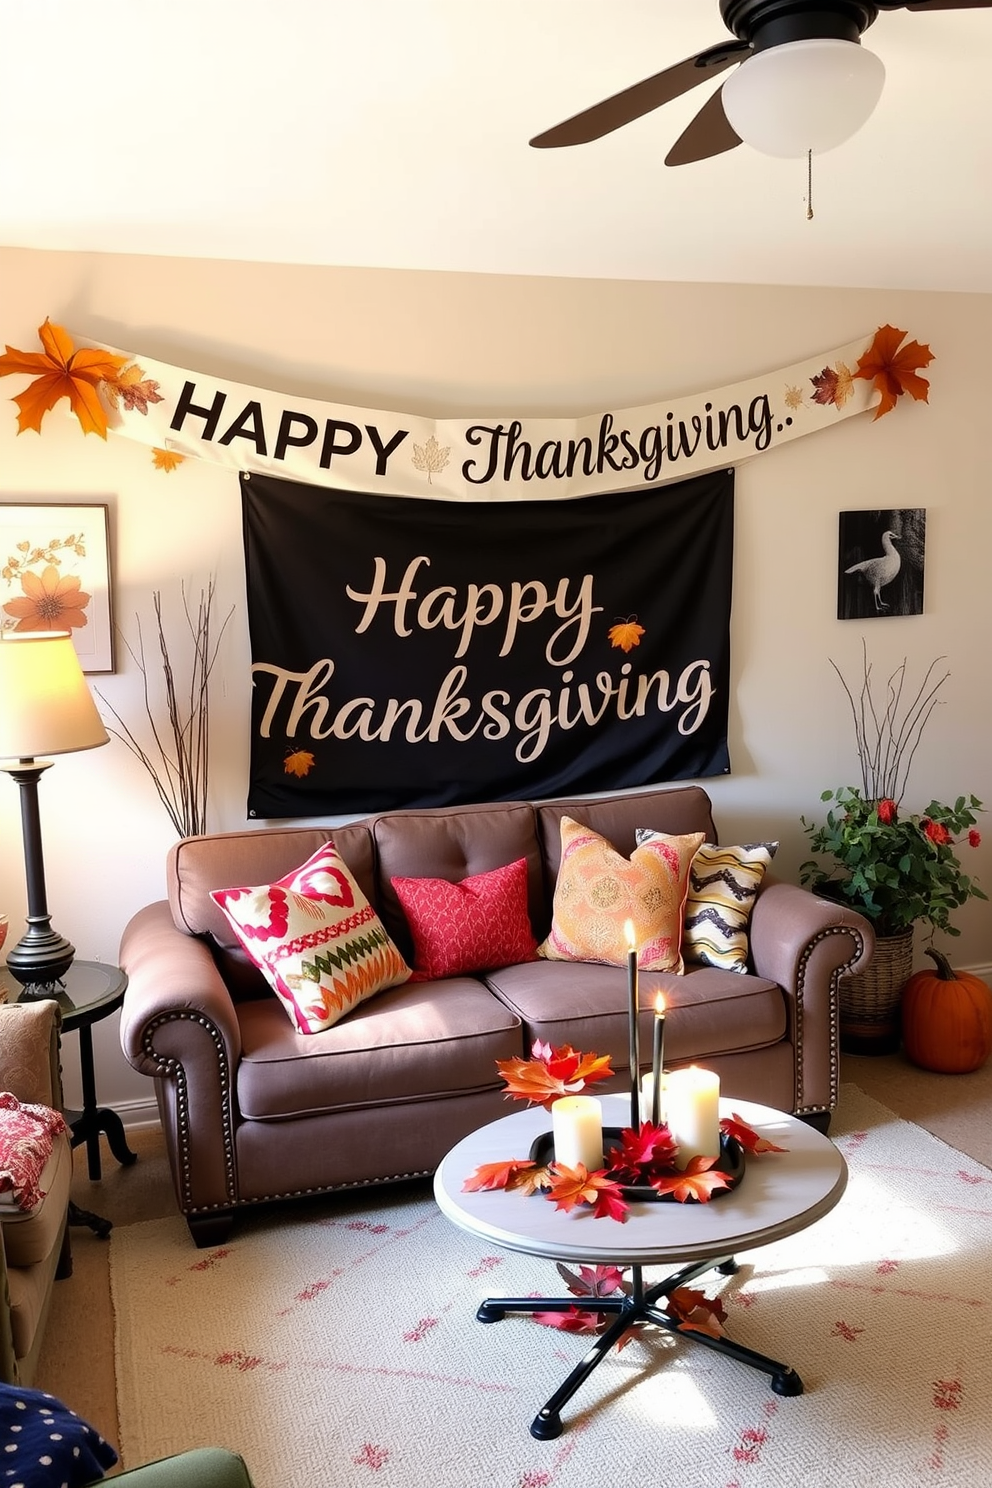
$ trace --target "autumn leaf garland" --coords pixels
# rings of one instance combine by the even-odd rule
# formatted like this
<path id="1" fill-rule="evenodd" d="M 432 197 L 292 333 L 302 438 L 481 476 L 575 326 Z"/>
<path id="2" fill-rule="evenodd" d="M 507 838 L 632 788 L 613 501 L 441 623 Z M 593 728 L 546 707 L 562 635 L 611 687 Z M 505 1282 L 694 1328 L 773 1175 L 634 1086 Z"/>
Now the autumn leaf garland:
<path id="1" fill-rule="evenodd" d="M 8 345 L 0 360 L 0 377 L 18 373 L 33 376 L 33 382 L 13 399 L 19 409 L 18 432 L 30 429 L 40 433 L 43 416 L 65 397 L 84 432 L 107 438 L 108 417 L 100 395 L 101 389 L 110 407 L 147 413 L 148 405 L 163 401 L 156 382 L 145 377 L 141 368 L 129 358 L 97 348 L 76 348 L 67 331 L 47 318 L 38 331 L 43 351 L 26 353 Z M 172 468 L 157 460 L 159 468 Z"/>
<path id="2" fill-rule="evenodd" d="M 929 346 L 914 340 L 906 341 L 907 332 L 887 324 L 877 330 L 867 350 L 858 358 L 857 367 L 852 369 L 842 362 L 824 368 L 810 379 L 813 390 L 809 400 L 816 405 L 843 407 L 853 395 L 854 381 L 869 380 L 880 396 L 873 415 L 873 421 L 891 411 L 901 395 L 908 392 L 915 400 L 928 402 L 929 381 L 918 374 L 918 368 L 927 366 L 934 358 Z M 786 389 L 786 404 L 794 408 L 802 405 L 801 389 Z"/>

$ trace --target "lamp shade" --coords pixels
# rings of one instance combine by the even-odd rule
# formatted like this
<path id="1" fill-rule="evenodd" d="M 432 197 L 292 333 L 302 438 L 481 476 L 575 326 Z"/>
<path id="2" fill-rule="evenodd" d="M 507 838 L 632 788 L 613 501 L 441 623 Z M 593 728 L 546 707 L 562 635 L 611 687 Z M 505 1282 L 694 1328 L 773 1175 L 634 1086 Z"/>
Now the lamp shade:
<path id="1" fill-rule="evenodd" d="M 108 742 L 108 736 L 89 690 L 70 635 L 59 632 L 0 633 L 0 759 L 29 759 L 89 749 Z"/>
<path id="2" fill-rule="evenodd" d="M 723 84 L 722 100 L 726 117 L 742 141 L 772 156 L 795 157 L 831 150 L 851 137 L 868 120 L 880 97 L 886 74 L 880 58 L 855 42 L 822 37 L 785 43 L 756 52 L 738 67 Z"/>

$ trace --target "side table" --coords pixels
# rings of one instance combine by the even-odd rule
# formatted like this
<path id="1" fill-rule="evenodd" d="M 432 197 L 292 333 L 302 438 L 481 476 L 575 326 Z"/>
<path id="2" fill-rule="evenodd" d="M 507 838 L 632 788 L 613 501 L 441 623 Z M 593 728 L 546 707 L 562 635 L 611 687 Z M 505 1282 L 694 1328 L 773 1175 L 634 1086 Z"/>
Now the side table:
<path id="1" fill-rule="evenodd" d="M 97 1181 L 101 1176 L 100 1134 L 105 1135 L 113 1155 L 121 1165 L 131 1165 L 138 1157 L 128 1146 L 123 1123 L 115 1110 L 100 1107 L 97 1100 L 91 1027 L 110 1015 L 122 1005 L 127 984 L 126 974 L 116 966 L 76 959 L 62 978 L 63 990 L 56 999 L 61 1011 L 61 1033 L 78 1033 L 82 1104 L 82 1111 L 65 1110 L 64 1115 L 71 1132 L 72 1148 L 86 1142 L 89 1179 Z M 103 1237 L 110 1233 L 111 1222 L 70 1205 L 70 1222 L 87 1225 Z"/>

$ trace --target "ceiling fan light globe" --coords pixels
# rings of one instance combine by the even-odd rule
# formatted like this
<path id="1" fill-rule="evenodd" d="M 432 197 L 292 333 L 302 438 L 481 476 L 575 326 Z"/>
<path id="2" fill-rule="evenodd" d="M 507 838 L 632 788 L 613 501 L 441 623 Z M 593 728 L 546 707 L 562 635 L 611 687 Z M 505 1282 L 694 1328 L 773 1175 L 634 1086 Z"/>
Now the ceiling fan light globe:
<path id="1" fill-rule="evenodd" d="M 783 157 L 802 157 L 810 150 L 821 154 L 845 142 L 864 125 L 880 99 L 885 76 L 884 65 L 876 55 L 854 42 L 827 38 L 794 41 L 756 52 L 740 65 L 723 84 L 722 99 L 727 119 L 743 141 L 763 153 Z"/>

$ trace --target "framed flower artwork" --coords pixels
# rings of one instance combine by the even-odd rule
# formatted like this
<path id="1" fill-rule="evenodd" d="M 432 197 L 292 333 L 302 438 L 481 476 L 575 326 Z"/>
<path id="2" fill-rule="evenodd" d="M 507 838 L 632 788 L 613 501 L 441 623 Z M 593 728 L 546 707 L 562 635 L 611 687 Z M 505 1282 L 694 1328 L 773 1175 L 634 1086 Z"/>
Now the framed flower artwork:
<path id="1" fill-rule="evenodd" d="M 114 672 L 114 634 L 111 599 L 108 507 L 104 504 L 0 504 L 0 630 L 70 632 L 84 673 Z"/>

